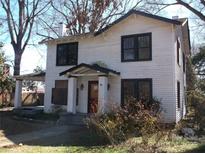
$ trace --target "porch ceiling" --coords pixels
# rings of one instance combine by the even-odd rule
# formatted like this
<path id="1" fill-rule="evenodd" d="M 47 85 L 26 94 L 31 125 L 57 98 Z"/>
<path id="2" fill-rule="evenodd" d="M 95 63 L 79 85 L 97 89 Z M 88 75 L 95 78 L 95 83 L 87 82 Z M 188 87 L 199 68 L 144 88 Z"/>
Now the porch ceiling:
<path id="1" fill-rule="evenodd" d="M 15 76 L 13 77 L 17 80 L 23 80 L 38 81 L 45 81 L 45 72 L 43 71 L 41 72 L 33 73 L 21 75 Z"/>
<path id="2" fill-rule="evenodd" d="M 83 63 L 81 64 L 80 64 L 67 70 L 62 72 L 59 74 L 60 76 L 64 75 L 77 76 L 91 76 L 108 75 L 119 76 L 120 74 L 121 73 L 107 68 L 102 67 L 98 65 L 91 65 Z"/>

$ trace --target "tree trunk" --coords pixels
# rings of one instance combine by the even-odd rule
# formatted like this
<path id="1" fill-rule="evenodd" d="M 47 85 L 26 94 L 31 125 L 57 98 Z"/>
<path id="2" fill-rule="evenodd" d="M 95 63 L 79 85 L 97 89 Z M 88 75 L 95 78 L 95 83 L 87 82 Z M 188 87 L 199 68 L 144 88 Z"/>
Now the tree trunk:
<path id="1" fill-rule="evenodd" d="M 15 55 L 14 64 L 14 75 L 20 75 L 20 66 L 22 55 L 21 53 L 17 53 L 16 51 Z"/>

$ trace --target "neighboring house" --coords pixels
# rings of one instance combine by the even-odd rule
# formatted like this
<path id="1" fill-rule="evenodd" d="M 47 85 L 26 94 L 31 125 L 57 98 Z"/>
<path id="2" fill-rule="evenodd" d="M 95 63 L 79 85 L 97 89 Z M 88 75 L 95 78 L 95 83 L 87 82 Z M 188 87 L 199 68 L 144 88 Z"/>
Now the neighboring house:
<path id="1" fill-rule="evenodd" d="M 125 15 L 106 27 L 93 34 L 88 34 L 73 36 L 63 36 L 57 39 L 49 40 L 41 42 L 47 44 L 47 64 L 45 82 L 45 91 L 44 108 L 45 112 L 52 112 L 56 107 L 60 107 L 74 114 L 79 113 L 103 112 L 109 109 L 109 104 L 116 103 L 119 105 L 125 103 L 127 96 L 133 96 L 138 98 L 145 97 L 149 99 L 154 98 L 161 100 L 164 111 L 163 116 L 166 122 L 178 122 L 185 114 L 186 110 L 185 106 L 186 102 L 185 94 L 186 86 L 186 78 L 185 74 L 186 68 L 185 63 L 186 59 L 190 54 L 189 29 L 187 19 L 169 19 L 153 15 L 138 11 L 132 10 Z"/>

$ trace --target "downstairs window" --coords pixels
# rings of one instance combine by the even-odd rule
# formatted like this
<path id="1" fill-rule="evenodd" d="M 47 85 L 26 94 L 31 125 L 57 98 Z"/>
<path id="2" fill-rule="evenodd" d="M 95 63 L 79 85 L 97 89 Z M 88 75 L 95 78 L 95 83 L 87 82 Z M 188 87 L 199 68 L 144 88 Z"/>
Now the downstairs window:
<path id="1" fill-rule="evenodd" d="M 122 92 L 121 90 L 122 98 L 122 105 L 124 105 L 128 100 L 133 98 L 139 100 L 144 100 L 142 101 L 147 102 L 147 104 L 144 105 L 148 106 L 149 105 L 148 102 L 152 99 L 152 79 L 122 79 Z"/>

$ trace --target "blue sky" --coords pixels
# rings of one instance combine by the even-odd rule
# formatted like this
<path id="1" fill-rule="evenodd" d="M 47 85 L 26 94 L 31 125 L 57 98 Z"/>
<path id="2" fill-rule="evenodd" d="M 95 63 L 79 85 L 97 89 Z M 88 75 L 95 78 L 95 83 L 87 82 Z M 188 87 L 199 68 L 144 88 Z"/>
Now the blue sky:
<path id="1" fill-rule="evenodd" d="M 21 65 L 21 74 L 31 73 L 36 67 L 37 66 L 41 66 L 44 70 L 46 66 L 46 46 L 44 45 L 37 45 L 35 46 L 27 46 L 27 47 L 23 55 Z M 166 17 L 171 18 L 173 17 L 171 16 L 179 16 L 179 18 L 188 17 L 192 17 L 192 14 L 187 10 L 181 6 L 172 6 L 166 9 Z M 5 43 L 4 50 L 6 51 L 6 55 L 10 58 L 8 59 L 13 59 L 14 56 L 12 47 L 9 42 L 8 44 L 8 39 L 5 39 L 7 43 Z M 193 38 L 197 39 L 197 37 L 194 32 L 192 28 L 193 26 L 194 28 L 194 22 L 191 20 L 189 21 L 191 33 L 191 38 Z M 193 41 L 192 39 L 191 41 Z M 37 43 L 36 41 L 35 43 Z"/>

